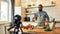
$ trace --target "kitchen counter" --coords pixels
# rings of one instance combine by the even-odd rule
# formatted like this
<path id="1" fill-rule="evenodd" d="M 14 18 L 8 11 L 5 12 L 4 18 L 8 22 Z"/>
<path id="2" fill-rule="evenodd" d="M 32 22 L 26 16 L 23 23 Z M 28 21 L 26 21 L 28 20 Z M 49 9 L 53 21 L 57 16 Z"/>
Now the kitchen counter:
<path id="1" fill-rule="evenodd" d="M 28 29 L 22 29 L 24 32 L 31 33 L 31 34 L 60 34 L 59 30 L 60 31 L 60 28 L 53 28 L 52 31 L 44 31 L 44 29 L 43 28 L 34 28 L 34 29 L 28 30 Z M 38 24 L 33 22 L 33 23 L 32 22 L 30 23 L 28 22 L 29 23 L 23 22 L 23 25 L 32 24 L 33 26 L 35 24 L 37 25 Z M 9 32 L 13 32 L 14 31 L 12 28 Z M 33 23 L 34 23 L 34 24 Z"/>
<path id="2" fill-rule="evenodd" d="M 36 28 L 31 30 L 25 29 L 23 29 L 23 31 L 31 34 L 60 34 L 60 28 L 53 29 L 52 31 L 43 31 L 45 30 L 41 28 L 39 29 L 40 28 Z M 13 32 L 13 30 L 8 31 L 11 32 Z"/>
<path id="3" fill-rule="evenodd" d="M 10 22 L 4 21 L 0 21 L 0 25 L 10 24 L 8 23 Z"/>

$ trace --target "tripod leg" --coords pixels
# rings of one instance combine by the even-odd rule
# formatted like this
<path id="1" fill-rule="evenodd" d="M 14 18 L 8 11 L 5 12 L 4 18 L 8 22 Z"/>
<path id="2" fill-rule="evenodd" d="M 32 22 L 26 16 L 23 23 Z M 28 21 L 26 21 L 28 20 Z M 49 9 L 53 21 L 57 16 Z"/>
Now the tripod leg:
<path id="1" fill-rule="evenodd" d="M 17 27 L 17 31 L 16 34 L 20 33 L 19 32 L 19 27 Z"/>
<path id="2" fill-rule="evenodd" d="M 18 34 L 18 31 L 15 30 L 18 30 L 17 27 L 15 27 L 14 32 L 14 34 Z"/>
<path id="3" fill-rule="evenodd" d="M 20 28 L 20 29 L 22 33 L 23 34 L 23 31 L 21 27 Z"/>
<path id="4" fill-rule="evenodd" d="M 17 30 L 15 33 L 14 31 L 14 34 L 18 34 Z"/>
<path id="5" fill-rule="evenodd" d="M 17 29 L 14 29 L 14 34 L 16 34 L 15 31 Z"/>
<path id="6" fill-rule="evenodd" d="M 14 32 L 14 34 L 18 34 L 19 32 L 19 27 L 15 27 Z M 17 30 L 17 31 L 16 32 L 16 30 Z"/>
<path id="7" fill-rule="evenodd" d="M 8 31 L 14 27 L 15 26 L 13 26 L 9 28 Z"/>

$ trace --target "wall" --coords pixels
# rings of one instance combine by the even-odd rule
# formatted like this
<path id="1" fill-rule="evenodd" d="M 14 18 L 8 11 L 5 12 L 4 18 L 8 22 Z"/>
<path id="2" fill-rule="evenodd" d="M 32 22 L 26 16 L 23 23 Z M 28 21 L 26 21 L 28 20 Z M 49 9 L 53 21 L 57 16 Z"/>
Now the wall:
<path id="1" fill-rule="evenodd" d="M 58 21 L 60 21 L 60 0 L 53 0 L 56 2 L 56 6 L 54 7 L 44 7 L 44 9 L 48 14 L 50 16 L 54 18 Z M 24 20 L 25 14 L 24 10 L 25 12 L 25 10 L 22 6 L 22 13 L 21 11 L 22 20 Z M 15 0 L 15 6 L 21 6 L 20 0 Z M 59 27 L 60 27 L 58 23 L 54 26 Z"/>
<path id="2" fill-rule="evenodd" d="M 24 14 L 25 13 L 23 8 L 21 8 L 21 0 L 15 0 L 15 12 L 17 12 L 18 14 L 21 15 L 22 18 L 22 22 L 24 17 Z M 20 8 L 20 12 L 18 13 L 17 11 L 19 11 L 19 8 Z M 20 14 L 19 14 L 20 13 Z"/>
<path id="3" fill-rule="evenodd" d="M 55 18 L 56 21 L 60 21 L 60 0 L 53 0 L 56 1 L 56 6 L 54 7 L 47 7 L 43 9 L 48 13 L 49 17 L 50 16 L 54 18 Z M 60 27 L 60 23 L 56 23 L 55 27 Z"/>
<path id="4" fill-rule="evenodd" d="M 59 20 L 60 22 L 60 0 L 53 0 L 56 1 L 56 6 L 54 7 L 45 7 L 45 9 L 44 10 L 49 14 L 47 15 L 51 16 L 57 20 Z"/>
<path id="5" fill-rule="evenodd" d="M 56 2 L 56 6 L 52 7 L 44 7 L 44 9 L 48 14 L 50 16 L 54 18 L 58 21 L 59 20 L 60 22 L 60 0 L 54 0 L 52 1 Z M 24 9 L 22 9 L 22 13 L 23 17 L 25 16 L 24 13 L 25 15 Z"/>

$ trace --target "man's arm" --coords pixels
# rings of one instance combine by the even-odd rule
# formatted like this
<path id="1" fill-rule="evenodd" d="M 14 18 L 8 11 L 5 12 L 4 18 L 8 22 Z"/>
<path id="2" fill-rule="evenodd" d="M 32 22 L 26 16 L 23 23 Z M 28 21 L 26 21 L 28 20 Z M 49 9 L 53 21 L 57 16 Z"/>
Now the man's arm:
<path id="1" fill-rule="evenodd" d="M 47 13 L 45 11 L 45 21 L 48 22 L 49 22 L 49 17 Z"/>

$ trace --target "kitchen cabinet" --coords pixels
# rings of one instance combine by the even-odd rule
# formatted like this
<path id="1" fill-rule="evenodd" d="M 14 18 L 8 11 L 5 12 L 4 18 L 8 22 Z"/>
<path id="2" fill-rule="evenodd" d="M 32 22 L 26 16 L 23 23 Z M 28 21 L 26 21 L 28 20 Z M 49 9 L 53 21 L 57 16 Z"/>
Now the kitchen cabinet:
<path id="1" fill-rule="evenodd" d="M 21 6 L 21 0 L 15 0 L 15 6 L 17 7 Z"/>

